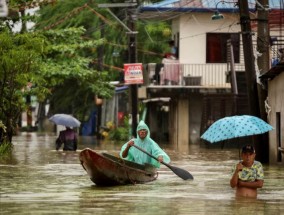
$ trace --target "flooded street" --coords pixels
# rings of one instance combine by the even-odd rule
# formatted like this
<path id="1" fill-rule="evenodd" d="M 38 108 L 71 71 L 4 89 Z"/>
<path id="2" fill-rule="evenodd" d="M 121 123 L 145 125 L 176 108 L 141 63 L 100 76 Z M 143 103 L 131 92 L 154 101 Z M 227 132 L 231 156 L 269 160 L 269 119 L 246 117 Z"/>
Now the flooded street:
<path id="1" fill-rule="evenodd" d="M 160 167 L 158 180 L 145 184 L 109 187 L 98 187 L 90 180 L 87 174 L 80 164 L 78 157 L 80 151 L 87 147 L 97 151 L 117 155 L 122 144 L 105 142 L 98 144 L 93 137 L 80 137 L 78 148 L 78 152 L 70 152 L 56 151 L 54 145 L 56 136 L 52 134 L 23 133 L 13 138 L 14 146 L 13 157 L 0 161 L 0 214 L 127 214 L 144 215 L 163 214 L 167 215 L 210 214 L 283 214 L 284 208 L 284 166 L 276 165 L 264 165 L 265 178 L 264 187 L 258 191 L 258 199 L 235 199 L 235 194 L 229 183 L 232 164 L 238 161 L 238 149 L 205 149 L 195 145 L 190 147 L 188 152 L 180 152 L 166 146 L 162 146 L 172 159 L 171 165 L 187 170 L 196 178 L 192 181 L 184 181 L 165 166 Z"/>

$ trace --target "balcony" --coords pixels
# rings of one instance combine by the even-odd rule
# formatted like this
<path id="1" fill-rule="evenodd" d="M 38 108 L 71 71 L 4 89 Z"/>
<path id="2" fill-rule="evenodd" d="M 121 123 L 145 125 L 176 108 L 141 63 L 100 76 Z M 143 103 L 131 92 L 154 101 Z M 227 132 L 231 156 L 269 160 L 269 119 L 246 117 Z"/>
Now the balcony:
<path id="1" fill-rule="evenodd" d="M 280 63 L 284 63 L 284 36 L 279 36 L 271 37 L 271 66 L 273 67 Z"/>
<path id="2" fill-rule="evenodd" d="M 231 84 L 229 80 L 229 75 L 230 67 L 225 63 L 203 64 L 182 64 L 175 61 L 171 62 L 169 60 L 160 67 L 159 69 L 159 65 L 153 64 L 155 63 L 148 64 L 148 72 L 149 76 L 148 87 L 172 87 L 195 88 L 231 88 Z M 235 70 L 240 71 L 244 71 L 244 64 L 235 64 Z"/>
<path id="3" fill-rule="evenodd" d="M 231 43 L 228 40 L 228 56 L 227 63 L 215 63 L 193 64 L 183 64 L 176 60 L 164 59 L 162 64 L 158 64 L 152 63 L 147 64 L 147 71 L 144 77 L 144 85 L 149 89 L 157 89 L 161 88 L 164 90 L 167 88 L 172 88 L 199 89 L 205 91 L 205 92 L 210 90 L 217 91 L 224 90 L 227 92 L 231 92 L 231 82 L 230 80 L 232 68 L 237 72 L 244 72 L 245 70 L 243 51 L 241 51 L 240 56 L 240 63 L 231 62 L 230 57 L 231 52 L 230 47 Z M 271 62 L 270 67 L 274 67 L 278 65 L 284 58 L 284 49 L 283 42 L 284 40 L 282 36 L 278 36 L 273 38 L 272 37 L 271 52 L 270 56 Z M 253 41 L 253 45 L 256 46 L 256 41 Z"/>

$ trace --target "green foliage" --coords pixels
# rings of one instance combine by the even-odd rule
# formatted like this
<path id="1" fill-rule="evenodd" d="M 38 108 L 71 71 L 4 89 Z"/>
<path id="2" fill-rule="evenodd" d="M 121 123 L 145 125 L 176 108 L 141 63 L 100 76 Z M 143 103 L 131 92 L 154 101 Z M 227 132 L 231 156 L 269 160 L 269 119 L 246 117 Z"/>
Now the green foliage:
<path id="1" fill-rule="evenodd" d="M 129 129 L 125 127 L 118 127 L 115 129 L 110 131 L 109 134 L 109 139 L 114 140 L 121 141 L 125 141 L 129 139 Z"/>
<path id="2" fill-rule="evenodd" d="M 2 121 L 1 119 L 0 122 L 0 129 L 3 133 L 7 133 L 6 132 L 7 127 L 5 125 Z M 0 140 L 1 142 L 1 138 Z"/>
<path id="3" fill-rule="evenodd" d="M 162 58 L 164 54 L 165 53 L 169 51 L 168 42 L 171 38 L 171 36 L 170 23 L 166 22 L 149 22 L 145 23 L 141 21 L 137 21 L 137 26 L 139 33 L 137 36 L 138 37 L 137 42 L 138 40 L 138 54 L 139 62 L 146 63 L 160 63 Z"/>
<path id="4" fill-rule="evenodd" d="M 129 136 L 130 131 L 129 118 L 128 116 L 125 116 L 123 126 L 118 127 L 114 127 L 112 130 L 111 128 L 108 134 L 108 138 L 111 140 L 126 141 L 128 140 L 130 135 Z"/>
<path id="5" fill-rule="evenodd" d="M 47 48 L 48 52 L 42 65 L 40 72 L 45 78 L 53 94 L 48 98 L 51 104 L 51 113 L 62 112 L 71 113 L 75 115 L 80 119 L 84 119 L 87 112 L 93 107 L 94 95 L 97 95 L 103 98 L 110 98 L 114 92 L 114 87 L 108 84 L 115 77 L 108 71 L 100 69 L 96 66 L 97 59 L 97 55 L 99 47 L 104 47 L 107 41 L 106 38 L 101 37 L 97 28 L 99 20 L 90 8 L 86 7 L 86 3 L 90 4 L 90 1 L 79 0 L 77 1 L 59 1 L 53 5 L 47 5 L 39 10 L 37 19 L 36 30 L 41 31 L 48 39 Z"/>
<path id="6" fill-rule="evenodd" d="M 1 43 L 0 50 L 0 116 L 7 128 L 7 134 L 10 140 L 17 124 L 19 116 L 26 107 L 25 101 L 22 99 L 28 95 L 36 95 L 40 98 L 45 96 L 49 91 L 42 85 L 43 80 L 40 74 L 36 73 L 40 69 L 42 55 L 44 54 L 44 44 L 45 40 L 42 35 L 35 33 L 23 33 L 21 34 L 13 33 L 7 29 L 3 29 L 0 33 L 0 39 Z"/>
<path id="7" fill-rule="evenodd" d="M 47 47 L 47 53 L 39 71 L 46 81 L 46 86 L 50 88 L 52 93 L 48 98 L 52 104 L 51 108 L 53 113 L 61 112 L 72 113 L 80 119 L 84 118 L 85 112 L 87 112 L 93 102 L 94 95 L 98 95 L 104 98 L 108 98 L 112 96 L 114 91 L 114 87 L 108 84 L 110 80 L 107 72 L 94 70 L 90 65 L 92 59 L 84 56 L 86 51 L 91 52 L 93 48 L 104 44 L 104 39 L 96 40 L 89 40 L 85 41 L 82 36 L 85 32 L 85 28 L 81 27 L 79 28 L 69 28 L 54 30 L 42 31 L 42 34 L 48 39 Z"/>
<path id="8" fill-rule="evenodd" d="M 39 101 L 49 100 L 51 105 L 51 113 L 60 112 L 72 113 L 81 119 L 85 118 L 85 114 L 93 107 L 93 99 L 95 95 L 105 98 L 112 97 L 115 88 L 107 83 L 111 81 L 119 80 L 122 74 L 115 67 L 123 68 L 123 64 L 128 62 L 128 35 L 125 30 L 105 9 L 96 7 L 98 3 L 107 3 L 103 1 L 78 0 L 74 1 L 67 0 L 53 1 L 51 5 L 44 1 L 40 5 L 40 9 L 34 17 L 23 13 L 19 16 L 18 12 L 22 4 L 31 5 L 32 0 L 10 0 L 9 5 L 11 12 L 7 18 L 0 21 L 1 34 L 0 39 L 1 43 L 0 50 L 0 116 L 5 122 L 10 136 L 22 111 L 27 108 L 24 97 L 28 95 L 36 95 Z M 169 39 L 169 23 L 136 22 L 138 34 L 137 39 L 138 61 L 144 63 L 159 62 Z M 22 33 L 26 28 L 21 29 L 22 34 L 16 34 L 4 29 L 6 25 L 11 29 L 15 23 L 20 20 L 24 23 L 29 20 L 35 20 L 35 26 L 30 33 Z M 111 9 L 123 22 L 127 22 L 125 8 Z M 154 56 L 151 52 L 159 53 Z M 29 82 L 31 86 L 26 87 Z M 117 57 L 113 54 L 118 53 Z"/>
<path id="9" fill-rule="evenodd" d="M 3 158 L 9 156 L 13 149 L 13 144 L 5 140 L 5 141 L 0 144 L 0 157 Z"/>
<path id="10" fill-rule="evenodd" d="M 86 29 L 85 36 L 87 38 L 97 39 L 104 38 L 106 42 L 103 48 L 104 64 L 121 68 L 123 68 L 123 64 L 128 62 L 128 35 L 124 27 L 119 23 L 107 12 L 105 8 L 98 8 L 96 4 L 103 3 L 108 3 L 105 1 L 95 1 L 80 0 L 74 1 L 62 0 L 55 4 L 44 7 L 39 11 L 40 16 L 38 18 L 37 29 L 51 28 L 54 29 L 62 29 L 72 27 L 83 27 Z M 136 21 L 137 39 L 138 62 L 146 63 L 153 62 L 160 62 L 163 55 L 168 47 L 167 41 L 171 38 L 170 22 L 146 22 L 138 20 Z M 111 8 L 111 11 L 121 20 L 126 24 L 129 17 L 126 17 L 127 12 L 127 8 Z M 114 79 L 120 77 L 118 71 L 108 67 L 109 75 Z M 99 58 L 98 53 L 94 53 L 90 55 L 95 59 Z M 114 52 L 119 55 L 114 56 Z"/>

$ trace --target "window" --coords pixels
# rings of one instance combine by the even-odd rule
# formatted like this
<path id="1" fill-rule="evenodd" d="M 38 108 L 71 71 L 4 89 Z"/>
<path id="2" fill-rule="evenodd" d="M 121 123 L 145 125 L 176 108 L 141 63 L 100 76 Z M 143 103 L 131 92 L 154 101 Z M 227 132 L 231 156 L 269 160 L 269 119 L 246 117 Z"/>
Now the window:
<path id="1" fill-rule="evenodd" d="M 174 36 L 175 45 L 176 49 L 176 57 L 178 60 L 179 56 L 179 44 L 180 36 L 178 35 L 180 35 L 178 31 Z"/>
<path id="2" fill-rule="evenodd" d="M 227 61 L 227 39 L 231 39 L 233 46 L 235 63 L 239 63 L 240 59 L 240 37 L 238 33 L 207 33 L 206 42 L 206 63 L 226 63 Z"/>

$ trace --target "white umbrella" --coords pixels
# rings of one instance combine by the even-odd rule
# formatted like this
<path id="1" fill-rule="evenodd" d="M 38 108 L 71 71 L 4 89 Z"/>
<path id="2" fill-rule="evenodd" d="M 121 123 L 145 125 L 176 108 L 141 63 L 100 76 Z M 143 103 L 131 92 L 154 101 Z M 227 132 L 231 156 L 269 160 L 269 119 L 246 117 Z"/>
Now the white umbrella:
<path id="1" fill-rule="evenodd" d="M 68 127 L 79 127 L 81 123 L 79 120 L 72 116 L 67 114 L 57 114 L 53 115 L 53 116 L 49 118 L 49 120 L 58 125 L 62 125 Z"/>

